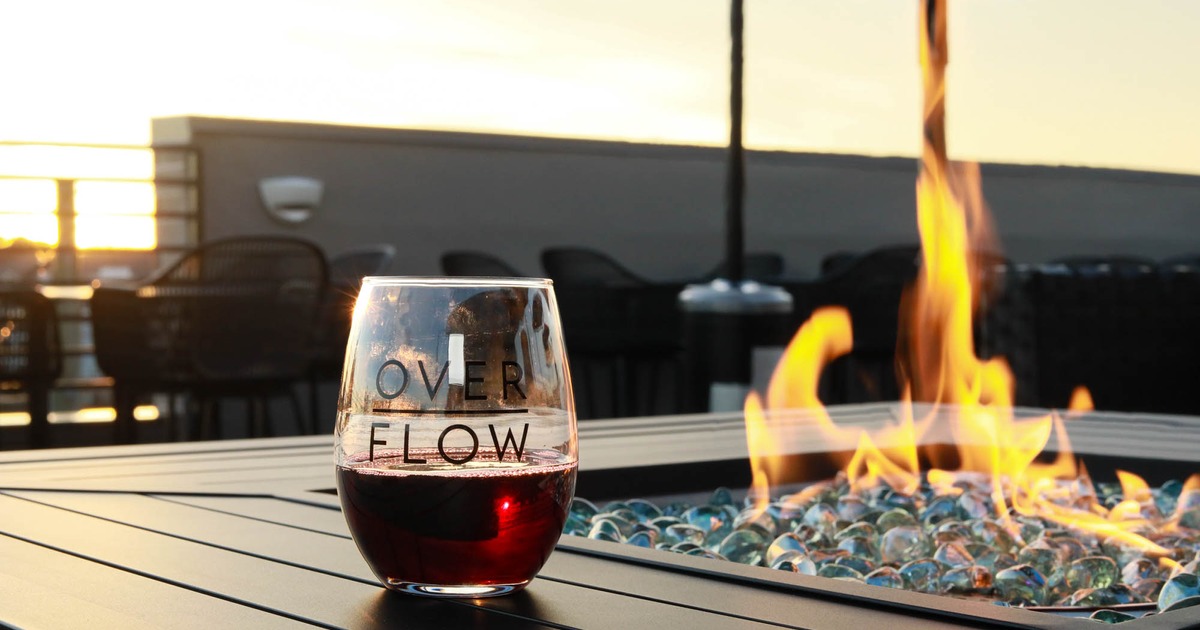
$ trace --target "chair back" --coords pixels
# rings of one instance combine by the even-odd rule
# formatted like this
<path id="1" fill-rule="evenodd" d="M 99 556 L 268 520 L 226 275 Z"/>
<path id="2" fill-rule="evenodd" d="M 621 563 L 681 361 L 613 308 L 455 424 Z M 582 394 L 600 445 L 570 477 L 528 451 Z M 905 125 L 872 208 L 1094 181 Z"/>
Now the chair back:
<path id="1" fill-rule="evenodd" d="M 269 236 L 231 238 L 203 244 L 135 290 L 97 288 L 92 300 L 93 320 L 97 359 L 102 370 L 118 379 L 191 386 L 292 380 L 305 373 L 312 359 L 312 342 L 318 311 L 328 281 L 324 255 L 315 244 L 295 238 Z"/>
<path id="2" fill-rule="evenodd" d="M 646 286 L 648 282 L 627 269 L 608 255 L 588 248 L 571 247 L 569 248 L 548 248 L 541 253 L 542 266 L 550 278 L 558 285 L 625 287 Z"/>
<path id="3" fill-rule="evenodd" d="M 316 360 L 322 371 L 332 373 L 340 370 L 350 328 L 352 311 L 364 277 L 384 274 L 390 266 L 395 256 L 395 248 L 386 243 L 345 252 L 331 259 L 329 265 L 329 282 L 326 289 L 316 330 Z"/>
<path id="4" fill-rule="evenodd" d="M 481 252 L 460 250 L 447 252 L 442 255 L 440 261 L 443 273 L 449 276 L 517 277 L 526 276 L 504 261 L 493 255 Z"/>
<path id="5" fill-rule="evenodd" d="M 61 352 L 57 319 L 53 305 L 49 299 L 32 289 L 0 289 L 0 383 L 18 389 L 27 389 L 32 385 L 39 384 L 47 386 L 61 373 Z"/>

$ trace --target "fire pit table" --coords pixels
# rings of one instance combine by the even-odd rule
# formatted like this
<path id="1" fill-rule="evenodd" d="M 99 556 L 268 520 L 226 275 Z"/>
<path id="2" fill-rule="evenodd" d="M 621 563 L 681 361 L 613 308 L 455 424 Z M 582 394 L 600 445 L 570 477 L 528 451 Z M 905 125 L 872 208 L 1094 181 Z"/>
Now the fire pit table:
<path id="1" fill-rule="evenodd" d="M 0 623 L 22 628 L 182 626 L 268 627 L 307 624 L 322 627 L 757 627 L 844 628 L 883 623 L 893 628 L 986 627 L 1095 628 L 1094 620 L 876 587 L 567 536 L 528 590 L 512 597 L 459 601 L 430 601 L 387 592 L 380 588 L 351 542 L 332 489 L 332 438 L 313 437 L 15 452 L 0 457 Z M 587 421 L 580 425 L 581 461 L 578 495 L 598 499 L 696 492 L 719 485 L 744 488 L 749 479 L 745 435 L 740 413 Z M 1075 450 L 1090 464 L 1105 458 L 1148 476 L 1199 469 L 1200 419 L 1093 414 L 1067 423 Z M 866 405 L 831 409 L 838 423 L 880 423 L 895 417 L 896 405 Z M 1129 628 L 1186 628 L 1200 624 L 1200 607 L 1127 621 Z"/>

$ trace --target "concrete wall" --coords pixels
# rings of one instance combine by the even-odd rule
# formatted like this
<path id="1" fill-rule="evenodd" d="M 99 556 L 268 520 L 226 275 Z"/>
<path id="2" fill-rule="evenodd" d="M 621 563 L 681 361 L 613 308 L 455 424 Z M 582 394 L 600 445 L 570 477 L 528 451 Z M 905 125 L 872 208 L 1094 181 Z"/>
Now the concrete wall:
<path id="1" fill-rule="evenodd" d="M 200 151 L 202 238 L 258 233 L 292 234 L 316 241 L 332 254 L 370 243 L 388 242 L 399 248 L 393 274 L 437 274 L 439 254 L 449 249 L 474 249 L 496 254 L 528 274 L 541 274 L 537 254 L 547 246 L 581 245 L 605 250 L 639 274 L 656 279 L 696 278 L 715 266 L 722 256 L 724 151 L 710 148 L 186 117 L 155 120 L 152 140 L 156 147 L 191 145 Z M 1006 255 L 1019 262 L 1040 262 L 1064 255 L 1120 253 L 1154 257 L 1200 252 L 1200 177 L 1101 169 L 1000 165 L 983 165 L 983 185 Z M 789 277 L 812 276 L 826 253 L 916 241 L 914 200 L 915 160 L 775 152 L 747 152 L 746 250 L 783 252 Z M 256 188 L 260 178 L 285 175 L 311 176 L 325 182 L 325 197 L 319 212 L 308 222 L 294 227 L 274 221 L 262 209 Z"/>

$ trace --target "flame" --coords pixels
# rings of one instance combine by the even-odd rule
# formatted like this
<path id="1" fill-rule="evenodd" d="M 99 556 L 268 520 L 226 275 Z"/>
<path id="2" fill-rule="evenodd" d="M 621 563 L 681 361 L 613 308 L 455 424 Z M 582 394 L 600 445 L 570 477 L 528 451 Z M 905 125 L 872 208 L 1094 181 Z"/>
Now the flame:
<path id="1" fill-rule="evenodd" d="M 855 444 L 856 449 L 843 465 L 852 490 L 886 484 L 900 492 L 912 494 L 921 482 L 920 453 L 934 466 L 925 477 L 939 491 L 960 494 L 959 481 L 989 491 L 997 519 L 1017 539 L 1021 536 L 1010 515 L 1035 516 L 1160 556 L 1169 551 L 1135 532 L 1148 522 L 1144 502 L 1149 490 L 1143 481 L 1125 472 L 1121 480 L 1130 502 L 1107 509 L 1097 501 L 1089 478 L 1073 456 L 1062 420 L 1057 414 L 1017 419 L 1013 413 L 1014 378 L 1004 358 L 979 359 L 974 352 L 973 319 L 989 284 L 986 260 L 995 260 L 996 244 L 976 165 L 954 165 L 947 159 L 944 128 L 945 70 L 947 59 L 945 0 L 922 0 L 920 55 L 925 91 L 924 149 L 916 188 L 917 216 L 922 255 L 921 273 L 903 297 L 897 365 L 904 397 L 901 420 L 874 432 L 835 425 L 818 398 L 819 377 L 827 363 L 852 350 L 851 321 L 845 308 L 820 308 L 798 331 L 773 374 L 764 400 L 755 393 L 748 397 L 745 410 L 756 506 L 766 510 L 771 486 L 786 476 L 779 425 L 789 410 L 802 409 L 829 445 Z M 1078 412 L 1092 409 L 1090 393 L 1081 387 L 1072 395 L 1071 410 Z M 954 446 L 949 450 L 925 439 L 947 424 Z M 1053 435 L 1058 455 L 1049 463 L 1038 461 Z M 913 401 L 932 403 L 931 411 L 918 421 L 914 417 Z"/>
<path id="2" fill-rule="evenodd" d="M 1077 386 L 1073 391 L 1069 403 L 1068 408 L 1070 412 L 1087 412 L 1095 409 L 1094 403 L 1089 390 L 1083 386 Z"/>

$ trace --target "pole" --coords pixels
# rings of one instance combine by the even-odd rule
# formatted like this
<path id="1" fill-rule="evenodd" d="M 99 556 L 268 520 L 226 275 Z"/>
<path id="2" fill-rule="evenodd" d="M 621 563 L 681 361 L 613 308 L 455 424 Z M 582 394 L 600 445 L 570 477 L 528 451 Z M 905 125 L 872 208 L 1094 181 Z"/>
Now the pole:
<path id="1" fill-rule="evenodd" d="M 730 95 L 730 136 L 728 154 L 726 192 L 726 232 L 725 265 L 730 281 L 736 284 L 743 280 L 744 242 L 744 228 L 743 209 L 745 185 L 745 170 L 742 137 L 743 103 L 743 0 L 731 0 L 731 72 Z"/>

